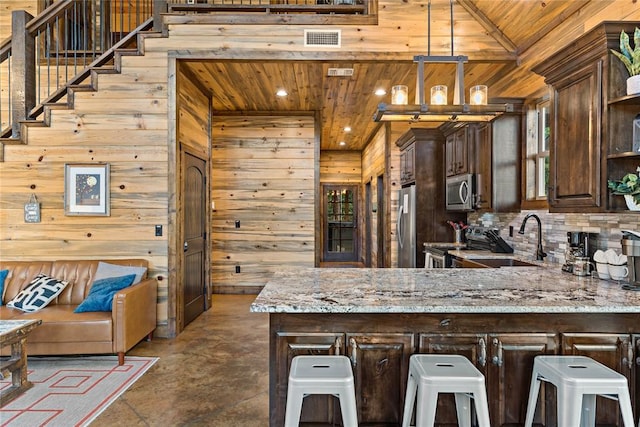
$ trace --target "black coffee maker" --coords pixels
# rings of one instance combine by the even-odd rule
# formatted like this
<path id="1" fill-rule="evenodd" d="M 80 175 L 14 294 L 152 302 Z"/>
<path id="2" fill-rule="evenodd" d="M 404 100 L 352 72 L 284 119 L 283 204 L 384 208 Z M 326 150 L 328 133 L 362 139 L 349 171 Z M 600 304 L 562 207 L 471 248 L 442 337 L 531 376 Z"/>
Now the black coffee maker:
<path id="1" fill-rule="evenodd" d="M 593 233 L 581 232 L 567 232 L 567 239 L 568 245 L 565 251 L 565 262 L 561 270 L 572 273 L 573 271 L 573 265 L 576 258 L 585 257 L 589 257 L 592 261 L 596 246 L 595 243 L 597 235 Z"/>

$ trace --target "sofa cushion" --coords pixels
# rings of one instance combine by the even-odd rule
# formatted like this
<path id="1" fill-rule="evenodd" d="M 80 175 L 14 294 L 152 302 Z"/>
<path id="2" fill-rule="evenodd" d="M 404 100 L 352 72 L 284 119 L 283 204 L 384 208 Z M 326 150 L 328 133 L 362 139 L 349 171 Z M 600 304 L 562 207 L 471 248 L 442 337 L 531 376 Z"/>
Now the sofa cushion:
<path id="1" fill-rule="evenodd" d="M 85 299 L 73 312 L 77 313 L 99 311 L 111 311 L 112 309 L 113 298 L 116 292 L 131 285 L 136 277 L 135 273 L 125 276 L 105 278 L 94 281 L 89 293 Z"/>
<path id="2" fill-rule="evenodd" d="M 98 280 L 107 278 L 116 277 L 120 277 L 125 275 L 134 274 L 135 276 L 134 284 L 140 282 L 147 270 L 147 267 L 140 267 L 126 266 L 101 262 L 99 262 L 94 279 L 94 283 Z"/>
<path id="3" fill-rule="evenodd" d="M 14 319 L 41 319 L 43 323 L 29 334 L 27 343 L 30 349 L 34 343 L 76 343 L 105 342 L 114 341 L 112 312 L 96 312 L 74 313 L 76 305 L 64 305 L 56 304 L 38 312 L 30 313 L 22 312 Z"/>
<path id="4" fill-rule="evenodd" d="M 35 312 L 45 307 L 67 286 L 68 282 L 53 278 L 43 274 L 39 274 L 21 291 L 10 301 L 7 304 L 8 307 L 15 308 L 27 312 Z"/>
<path id="5" fill-rule="evenodd" d="M 3 304 L 4 286 L 5 280 L 8 274 L 9 270 L 5 269 L 6 270 L 0 270 L 0 306 L 4 305 Z"/>

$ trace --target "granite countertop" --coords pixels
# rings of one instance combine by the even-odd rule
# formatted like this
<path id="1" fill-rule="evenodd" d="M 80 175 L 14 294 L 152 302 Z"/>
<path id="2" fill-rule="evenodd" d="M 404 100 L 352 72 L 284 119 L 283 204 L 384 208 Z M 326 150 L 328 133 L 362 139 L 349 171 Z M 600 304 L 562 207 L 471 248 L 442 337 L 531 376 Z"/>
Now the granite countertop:
<path id="1" fill-rule="evenodd" d="M 640 292 L 623 290 L 620 283 L 600 280 L 594 277 L 578 277 L 561 271 L 559 265 L 541 267 L 506 267 L 486 269 L 373 269 L 315 268 L 284 270 L 275 274 L 263 289 L 251 306 L 252 312 L 287 313 L 640 313 Z"/>

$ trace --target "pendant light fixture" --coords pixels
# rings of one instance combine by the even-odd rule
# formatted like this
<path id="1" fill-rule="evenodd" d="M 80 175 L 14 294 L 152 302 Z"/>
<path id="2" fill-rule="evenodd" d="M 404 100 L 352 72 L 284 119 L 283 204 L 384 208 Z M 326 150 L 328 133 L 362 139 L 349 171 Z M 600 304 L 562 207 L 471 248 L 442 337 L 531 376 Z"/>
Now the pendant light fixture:
<path id="1" fill-rule="evenodd" d="M 427 55 L 420 55 L 414 56 L 414 63 L 417 63 L 416 104 L 397 103 L 392 100 L 392 104 L 380 103 L 374 115 L 374 121 L 379 122 L 389 121 L 430 122 L 443 122 L 454 121 L 477 122 L 490 121 L 500 114 L 513 111 L 513 104 L 488 104 L 488 87 L 484 85 L 477 85 L 470 88 L 470 101 L 466 103 L 464 97 L 464 63 L 468 62 L 468 57 L 462 55 L 454 56 L 453 24 L 453 0 L 450 0 L 450 22 L 451 56 L 437 56 L 431 55 L 431 33 L 430 29 L 431 21 L 431 0 L 428 1 L 428 33 L 427 37 L 428 45 Z M 455 81 L 453 99 L 453 105 L 447 105 L 447 89 L 445 85 L 437 84 L 430 88 L 430 105 L 425 102 L 425 64 L 456 64 Z"/>

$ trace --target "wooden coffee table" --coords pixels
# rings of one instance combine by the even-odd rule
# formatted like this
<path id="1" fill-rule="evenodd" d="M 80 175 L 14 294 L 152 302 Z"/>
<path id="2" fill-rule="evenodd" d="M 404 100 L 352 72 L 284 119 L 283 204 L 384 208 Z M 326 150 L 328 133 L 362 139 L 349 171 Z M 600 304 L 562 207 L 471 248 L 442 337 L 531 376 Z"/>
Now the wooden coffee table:
<path id="1" fill-rule="evenodd" d="M 0 320 L 0 348 L 11 345 L 11 355 L 9 359 L 0 361 L 0 375 L 5 378 L 10 372 L 12 379 L 12 386 L 4 390 L 0 391 L 0 407 L 6 404 L 28 389 L 32 387 L 32 383 L 27 380 L 27 359 L 26 342 L 28 334 L 43 322 L 38 319 L 36 320 Z"/>

